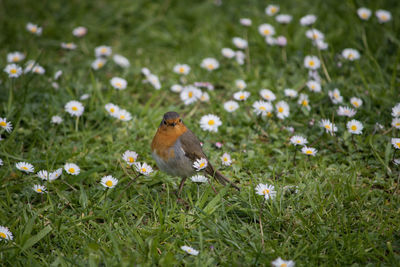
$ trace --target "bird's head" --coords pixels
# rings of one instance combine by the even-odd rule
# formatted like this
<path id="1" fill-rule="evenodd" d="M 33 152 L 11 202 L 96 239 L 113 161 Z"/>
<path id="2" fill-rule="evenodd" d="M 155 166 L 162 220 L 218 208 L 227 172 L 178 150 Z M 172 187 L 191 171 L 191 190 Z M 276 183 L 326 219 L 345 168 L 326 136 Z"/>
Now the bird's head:
<path id="1" fill-rule="evenodd" d="M 180 116 L 177 112 L 168 112 L 163 115 L 163 118 L 160 124 L 159 129 L 163 131 L 170 131 L 179 132 L 183 132 L 186 130 L 186 126 L 184 125 L 182 120 Z"/>

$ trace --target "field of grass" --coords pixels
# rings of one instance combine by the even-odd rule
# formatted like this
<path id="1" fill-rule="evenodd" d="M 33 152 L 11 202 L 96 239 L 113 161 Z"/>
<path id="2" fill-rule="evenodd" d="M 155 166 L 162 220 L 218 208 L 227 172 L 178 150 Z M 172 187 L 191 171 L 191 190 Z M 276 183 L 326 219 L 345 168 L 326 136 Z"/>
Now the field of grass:
<path id="1" fill-rule="evenodd" d="M 0 1 L 0 61 L 2 70 L 7 66 L 7 54 L 18 50 L 27 56 L 19 65 L 23 67 L 28 60 L 34 60 L 46 70 L 44 74 L 27 73 L 11 79 L 5 71 L 0 74 L 0 116 L 13 124 L 12 132 L 1 130 L 0 155 L 3 164 L 0 168 L 0 225 L 8 228 L 14 236 L 12 240 L 0 239 L 0 259 L 3 266 L 152 266 L 268 266 L 278 257 L 296 262 L 296 266 L 394 266 L 400 263 L 400 173 L 391 139 L 400 136 L 399 129 L 392 127 L 392 109 L 400 100 L 400 23 L 400 4 L 396 1 L 279 1 L 280 13 L 293 15 L 293 20 L 287 25 L 278 24 L 274 16 L 265 15 L 265 8 L 271 2 L 223 0 L 221 6 L 212 1 L 128 1 Z M 203 148 L 211 163 L 240 187 L 240 192 L 212 181 L 216 194 L 208 183 L 198 185 L 187 180 L 182 195 L 186 204 L 177 201 L 176 192 L 180 179 L 159 171 L 151 155 L 150 144 L 164 113 L 172 110 L 181 114 L 186 125 L 204 143 Z M 251 105 L 260 98 L 259 90 L 268 87 L 276 96 L 273 106 L 282 99 L 290 105 L 290 115 L 284 119 L 256 115 Z M 188 85 L 197 82 L 208 82 L 214 85 L 209 101 L 185 105 L 178 94 L 169 90 L 174 83 Z M 121 54 L 130 60 L 130 67 L 122 69 L 109 58 L 105 66 L 97 70 L 91 69 L 95 46 L 110 45 L 114 54 Z M 317 55 L 325 65 L 318 69 L 322 87 L 321 93 L 311 92 L 305 85 L 310 78 L 303 62 L 306 55 Z M 319 51 L 305 35 L 308 27 L 300 25 L 299 19 L 308 14 L 316 14 L 317 20 L 313 26 L 324 34 L 328 49 Z M 243 50 L 246 57 L 244 65 L 222 56 L 221 49 L 226 47 L 238 50 L 232 43 L 233 36 L 248 39 L 249 49 Z M 148 163 L 155 170 L 148 176 L 138 176 L 121 157 L 126 150 L 137 151 L 138 161 Z M 233 99 L 238 78 L 244 80 L 251 95 L 232 113 L 225 111 L 223 103 Z M 275 27 L 276 34 L 287 37 L 287 47 L 269 46 L 258 31 L 258 25 L 268 23 Z M 71 175 L 64 171 L 60 178 L 51 182 L 40 180 L 37 171 L 62 169 L 66 163 L 75 163 L 82 169 L 79 175 Z M 223 122 L 216 133 L 203 131 L 199 123 L 201 116 L 215 113 Z M 364 101 L 353 118 L 337 116 L 338 106 L 351 106 L 350 97 L 357 97 Z M 304 155 L 289 140 L 294 135 L 305 136 L 310 146 L 318 150 L 315 156 Z M 104 107 L 108 103 L 113 103 L 133 114 L 130 121 L 121 121 L 109 115 Z M 283 94 L 286 87 L 308 95 L 310 111 Z M 65 111 L 64 105 L 71 100 L 81 101 L 85 109 L 78 120 Z M 266 200 L 254 190 L 259 183 L 273 185 L 277 193 L 275 198 Z M 162 86 L 159 91 L 146 82 L 141 71 L 145 66 L 158 77 Z M 354 118 L 365 125 L 361 135 L 353 135 L 347 131 L 346 122 Z M 200 67 L 201 61 L 208 57 L 216 58 L 221 66 L 210 72 Z M 351 62 L 340 56 L 344 48 L 354 48 L 360 52 L 360 59 Z M 320 126 L 321 119 L 330 119 L 339 128 L 333 137 Z M 391 11 L 392 21 L 379 23 L 374 13 L 378 8 Z M 126 90 L 116 90 L 109 84 L 112 77 L 123 77 L 128 83 Z M 106 189 L 100 184 L 101 177 L 111 175 L 120 181 L 114 188 Z M 177 63 L 187 63 L 192 69 L 184 78 L 172 71 Z M 333 104 L 327 93 L 337 87 L 343 97 L 343 104 Z M 364 22 L 357 15 L 357 9 L 363 6 L 373 10 L 370 19 Z M 15 168 L 17 162 L 28 162 L 34 166 L 34 172 L 28 174 Z M 28 22 L 43 26 L 40 37 L 25 29 Z M 88 33 L 79 39 L 71 31 L 78 26 L 87 26 Z M 233 159 L 231 166 L 222 166 L 220 158 L 226 151 Z M 200 251 L 196 257 L 180 249 L 184 244 Z M 75 42 L 77 49 L 70 51 L 61 48 L 61 42 Z M 31 189 L 35 184 L 46 185 L 47 192 L 40 194 Z M 253 26 L 245 27 L 239 23 L 240 18 L 250 18 Z M 54 115 L 62 116 L 62 124 L 50 123 Z M 53 74 L 62 69 L 62 74 L 56 82 Z M 87 100 L 79 100 L 83 94 L 90 94 Z M 221 149 L 215 146 L 216 141 L 222 143 Z"/>

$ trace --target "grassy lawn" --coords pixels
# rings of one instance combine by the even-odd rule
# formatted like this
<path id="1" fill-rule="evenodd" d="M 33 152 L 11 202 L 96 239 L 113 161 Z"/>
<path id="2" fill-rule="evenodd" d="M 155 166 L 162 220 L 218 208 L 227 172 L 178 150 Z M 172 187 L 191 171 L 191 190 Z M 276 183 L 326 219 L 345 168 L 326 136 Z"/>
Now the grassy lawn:
<path id="1" fill-rule="evenodd" d="M 276 16 L 267 16 L 265 9 L 270 2 L 250 0 L 196 1 L 128 1 L 48 1 L 0 1 L 0 62 L 2 70 L 8 65 L 7 54 L 20 50 L 26 57 L 18 65 L 25 69 L 27 62 L 32 59 L 46 71 L 42 75 L 30 71 L 12 79 L 4 70 L 0 75 L 0 117 L 12 123 L 12 130 L 0 129 L 0 178 L 0 226 L 7 227 L 14 237 L 4 236 L 4 229 L 0 228 L 0 261 L 5 266 L 242 266 L 269 266 L 277 258 L 294 261 L 297 266 L 397 266 L 400 261 L 400 204 L 399 171 L 400 153 L 392 143 L 392 138 L 400 138 L 400 120 L 397 125 L 391 110 L 400 100 L 400 4 L 396 1 L 279 1 L 279 14 L 291 14 L 290 24 L 277 23 Z M 203 144 L 203 149 L 212 164 L 241 188 L 240 192 L 209 179 L 218 195 L 208 183 L 186 182 L 180 202 L 175 194 L 181 180 L 159 170 L 151 154 L 150 144 L 163 116 L 168 110 L 180 113 L 186 126 L 193 131 Z M 200 88 L 210 99 L 186 105 L 178 93 L 171 90 L 172 85 L 188 86 L 198 82 L 209 82 L 215 89 Z M 221 48 L 239 49 L 231 42 L 235 36 L 248 40 L 248 48 L 243 49 L 244 64 L 222 55 Z M 253 103 L 263 99 L 259 90 L 266 88 L 275 94 L 270 115 L 256 115 Z M 287 46 L 269 45 L 257 28 L 264 23 L 272 25 L 277 35 L 286 37 Z M 141 175 L 121 157 L 127 149 L 138 153 L 137 162 L 146 163 L 154 169 L 149 175 Z M 102 45 L 111 46 L 112 52 L 104 66 L 96 70 L 90 66 L 96 58 L 95 48 Z M 217 132 L 204 131 L 198 122 L 206 114 L 218 115 L 222 123 Z M 104 106 L 110 102 L 130 113 L 131 117 L 127 122 L 109 115 Z M 307 139 L 307 146 L 317 149 L 315 156 L 305 154 L 290 141 L 295 134 Z M 327 49 L 319 49 L 305 34 L 313 27 L 323 33 Z M 65 106 L 71 100 L 82 102 L 84 113 L 78 117 L 66 113 Z M 63 174 L 55 181 L 41 180 L 37 174 L 40 170 L 53 171 L 63 167 Z M 235 100 L 233 95 L 239 91 L 235 80 L 244 80 L 250 95 L 245 101 Z M 255 189 L 260 184 L 273 185 L 277 195 L 268 199 Z M 203 58 L 217 58 L 220 67 L 210 72 L 200 66 Z M 363 124 L 362 134 L 351 134 L 346 124 L 354 119 Z M 106 175 L 111 175 L 119 180 L 115 188 L 106 188 L 99 182 Z M 116 90 L 109 82 L 114 76 L 127 80 L 126 90 Z M 374 12 L 379 9 L 391 11 L 391 20 L 380 24 Z M 346 47 L 356 49 L 360 54 L 360 59 L 348 60 L 341 54 Z M 113 54 L 121 54 L 129 60 L 131 66 L 123 68 L 113 61 Z M 317 20 L 312 26 L 302 26 L 299 21 L 306 14 L 316 14 Z M 143 74 L 142 68 L 147 68 L 158 77 L 161 87 L 158 91 L 149 81 L 154 77 Z M 369 20 L 360 20 L 356 10 L 364 6 L 373 11 Z M 190 65 L 188 75 L 177 74 L 172 70 L 177 63 Z M 71 175 L 64 169 L 65 163 L 76 163 L 80 169 L 79 175 Z M 312 75 L 303 62 L 307 55 L 317 56 L 308 68 L 320 65 Z M 277 103 L 284 100 L 290 109 L 288 116 L 282 119 Z M 350 118 L 337 113 L 340 106 L 352 108 L 357 113 Z M 20 161 L 32 164 L 35 171 L 27 173 L 15 167 Z M 237 110 L 228 113 L 223 103 L 234 99 L 239 105 Z M 307 86 L 307 81 L 320 79 L 321 91 L 315 92 Z M 338 129 L 330 132 L 320 125 L 322 119 L 329 119 Z M 30 32 L 25 27 L 30 22 L 43 28 L 41 35 Z M 79 25 L 87 28 L 86 36 L 76 37 L 71 33 Z M 225 152 L 231 156 L 233 163 L 225 167 L 220 159 Z M 185 245 L 199 251 L 197 256 L 188 254 L 180 248 Z M 295 99 L 284 95 L 287 88 L 293 88 L 298 95 Z M 61 47 L 62 42 L 73 42 L 77 49 L 69 50 Z M 33 191 L 34 184 L 46 186 L 44 194 Z M 251 27 L 241 25 L 240 18 L 251 18 Z M 350 102 L 353 96 L 363 101 L 357 108 Z M 52 123 L 52 117 L 58 115 L 63 119 L 60 124 Z M 60 69 L 63 73 L 57 80 L 54 76 Z M 341 92 L 332 96 L 335 87 Z"/>

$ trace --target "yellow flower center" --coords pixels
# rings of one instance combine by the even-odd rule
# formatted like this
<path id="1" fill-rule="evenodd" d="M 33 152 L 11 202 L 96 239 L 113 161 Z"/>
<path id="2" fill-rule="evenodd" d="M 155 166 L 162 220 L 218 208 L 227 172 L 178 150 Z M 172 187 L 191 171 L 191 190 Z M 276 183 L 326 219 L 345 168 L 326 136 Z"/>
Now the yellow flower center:
<path id="1" fill-rule="evenodd" d="M 106 53 L 107 51 L 107 49 L 106 48 L 102 48 L 101 51 L 101 53 Z"/>
<path id="2" fill-rule="evenodd" d="M 295 141 L 299 144 L 302 142 L 299 140 Z"/>
<path id="3" fill-rule="evenodd" d="M 267 112 L 267 116 L 270 117 L 272 116 L 272 113 L 271 112 Z"/>
<path id="4" fill-rule="evenodd" d="M 351 52 L 348 56 L 349 59 L 353 59 L 354 57 L 354 56 Z"/>
<path id="5" fill-rule="evenodd" d="M 361 17 L 365 19 L 368 17 L 366 13 L 365 12 L 361 14 Z"/>
<path id="6" fill-rule="evenodd" d="M 259 107 L 260 110 L 266 111 L 266 108 L 263 106 Z"/>
<path id="7" fill-rule="evenodd" d="M 303 100 L 302 103 L 303 106 L 308 106 L 308 101 L 307 100 Z"/>
<path id="8" fill-rule="evenodd" d="M 118 87 L 122 87 L 122 84 L 119 82 L 118 82 L 114 84 L 116 85 L 114 86 Z"/>
<path id="9" fill-rule="evenodd" d="M 184 73 L 185 70 L 184 67 L 180 67 L 179 70 L 180 73 Z"/>
<path id="10" fill-rule="evenodd" d="M 133 157 L 128 157 L 128 161 L 132 163 L 133 162 L 135 161 Z"/>
<path id="11" fill-rule="evenodd" d="M 278 110 L 279 113 L 281 113 L 285 110 L 284 109 L 283 107 L 279 107 Z"/>
<path id="12" fill-rule="evenodd" d="M 275 7 L 271 7 L 270 12 L 273 14 L 277 12 L 277 8 Z"/>
<path id="13" fill-rule="evenodd" d="M 279 266 L 282 267 L 287 267 L 287 264 L 285 263 L 283 263 Z"/>
<path id="14" fill-rule="evenodd" d="M 7 123 L 3 121 L 1 121 L 0 124 L 0 126 L 5 127 L 7 126 Z"/>
<path id="15" fill-rule="evenodd" d="M 114 108 L 110 108 L 110 112 L 113 113 L 115 112 L 115 109 Z"/>
<path id="16" fill-rule="evenodd" d="M 311 85 L 311 89 L 315 89 L 315 85 Z"/>
<path id="17" fill-rule="evenodd" d="M 75 173 L 75 169 L 71 167 L 72 168 L 70 168 L 67 170 L 71 173 Z"/>
<path id="18" fill-rule="evenodd" d="M 98 68 L 100 68 L 104 65 L 103 64 L 102 62 L 98 62 L 97 65 Z"/>
<path id="19" fill-rule="evenodd" d="M 381 15 L 381 20 L 385 20 L 383 21 L 387 20 L 387 16 L 385 15 Z"/>
<path id="20" fill-rule="evenodd" d="M 314 153 L 310 150 L 307 150 L 306 153 L 307 154 L 311 154 Z"/>
<path id="21" fill-rule="evenodd" d="M 265 189 L 261 192 L 265 195 L 270 193 L 270 190 L 268 189 Z"/>
<path id="22" fill-rule="evenodd" d="M 333 94 L 336 99 L 340 97 L 339 96 L 338 93 L 335 93 Z"/>
<path id="23" fill-rule="evenodd" d="M 355 101 L 352 103 L 355 107 L 359 107 L 359 103 Z"/>
<path id="24" fill-rule="evenodd" d="M 12 74 L 16 74 L 17 73 L 17 69 L 14 68 L 10 70 L 11 75 Z"/>
<path id="25" fill-rule="evenodd" d="M 2 232 L 0 232 L 0 237 L 4 239 L 6 238 L 6 234 Z"/>
<path id="26" fill-rule="evenodd" d="M 308 62 L 310 63 L 309 64 L 310 66 L 314 66 L 315 64 L 316 63 L 312 60 Z"/>
<path id="27" fill-rule="evenodd" d="M 242 94 L 242 96 L 241 94 L 239 98 L 242 100 L 246 97 Z"/>
<path id="28" fill-rule="evenodd" d="M 126 118 L 125 117 L 124 115 L 120 115 L 120 118 L 121 120 Z"/>
<path id="29" fill-rule="evenodd" d="M 213 120 L 209 120 L 208 123 L 210 125 L 214 125 L 215 123 L 215 121 Z"/>
<path id="30" fill-rule="evenodd" d="M 351 128 L 351 130 L 355 131 L 356 129 L 357 131 L 357 126 L 356 125 L 352 125 Z"/>
<path id="31" fill-rule="evenodd" d="M 399 126 L 400 126 L 400 122 L 399 122 L 394 125 Z"/>
<path id="32" fill-rule="evenodd" d="M 79 109 L 75 106 L 74 105 L 71 109 L 74 111 L 77 111 Z"/>
<path id="33" fill-rule="evenodd" d="M 35 33 L 36 31 L 37 33 L 37 28 L 38 27 L 34 26 L 31 28 L 31 32 Z"/>
<path id="34" fill-rule="evenodd" d="M 113 184 L 114 183 L 110 180 L 108 180 L 105 184 L 109 187 L 111 187 Z"/>
<path id="35" fill-rule="evenodd" d="M 147 171 L 147 169 L 143 167 L 142 169 L 141 167 L 141 172 L 144 173 L 148 172 Z"/>
<path id="36" fill-rule="evenodd" d="M 226 157 L 223 158 L 224 161 L 228 161 L 228 158 Z"/>
<path id="37" fill-rule="evenodd" d="M 191 98 L 193 97 L 193 92 L 190 91 L 188 94 L 188 97 Z"/>
<path id="38" fill-rule="evenodd" d="M 205 163 L 203 162 L 201 163 L 200 163 L 199 167 L 201 168 L 205 166 Z"/>
<path id="39" fill-rule="evenodd" d="M 20 167 L 24 170 L 28 170 L 29 169 L 25 166 Z"/>
<path id="40" fill-rule="evenodd" d="M 398 142 L 396 143 L 397 147 L 400 147 L 400 142 Z"/>
<path id="41" fill-rule="evenodd" d="M 14 62 L 15 62 L 19 61 L 19 57 L 18 56 L 14 56 L 12 60 Z"/>
<path id="42" fill-rule="evenodd" d="M 270 34 L 270 30 L 266 29 L 262 32 L 266 35 L 269 35 Z"/>
<path id="43" fill-rule="evenodd" d="M 312 37 L 314 38 L 312 39 L 318 39 L 318 34 L 314 33 L 313 33 Z"/>
<path id="44" fill-rule="evenodd" d="M 213 69 L 214 67 L 214 65 L 212 64 L 208 64 L 207 67 L 209 69 Z"/>
<path id="45" fill-rule="evenodd" d="M 327 124 L 324 126 L 326 129 L 331 129 L 331 126 Z"/>
<path id="46" fill-rule="evenodd" d="M 37 192 L 41 193 L 42 191 L 42 189 L 41 188 L 37 188 Z"/>

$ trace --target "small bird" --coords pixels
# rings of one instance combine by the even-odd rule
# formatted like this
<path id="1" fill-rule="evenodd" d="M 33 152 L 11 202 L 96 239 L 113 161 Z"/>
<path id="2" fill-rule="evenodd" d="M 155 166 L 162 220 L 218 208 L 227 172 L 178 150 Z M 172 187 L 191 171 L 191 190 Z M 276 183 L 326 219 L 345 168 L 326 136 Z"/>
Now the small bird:
<path id="1" fill-rule="evenodd" d="M 186 179 L 194 174 L 196 171 L 192 164 L 197 160 L 203 158 L 207 159 L 207 166 L 204 171 L 207 174 L 215 178 L 219 182 L 224 185 L 228 183 L 236 189 L 239 190 L 237 186 L 212 166 L 208 160 L 201 147 L 200 142 L 193 132 L 188 129 L 184 124 L 178 113 L 174 112 L 165 113 L 151 144 L 152 155 L 156 162 L 158 167 L 163 171 L 173 176 L 178 176 L 182 178 L 177 195 L 179 197 Z"/>

